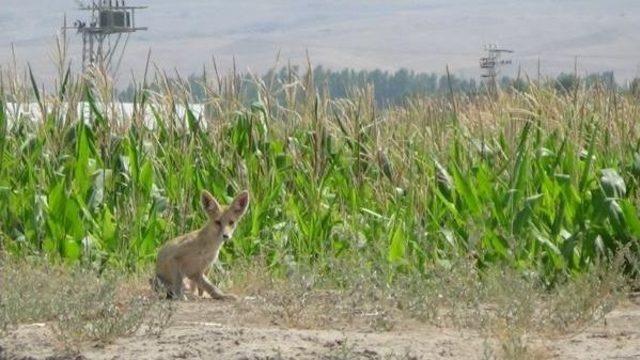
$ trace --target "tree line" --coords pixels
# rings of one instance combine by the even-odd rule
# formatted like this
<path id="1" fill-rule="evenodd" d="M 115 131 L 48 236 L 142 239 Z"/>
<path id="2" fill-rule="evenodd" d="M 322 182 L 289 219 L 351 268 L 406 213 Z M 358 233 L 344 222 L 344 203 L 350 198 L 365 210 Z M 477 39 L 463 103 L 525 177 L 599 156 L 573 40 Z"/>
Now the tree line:
<path id="1" fill-rule="evenodd" d="M 421 73 L 406 69 L 401 69 L 396 71 L 343 69 L 334 70 L 318 66 L 309 73 L 308 69 L 294 66 L 271 70 L 259 77 L 251 74 L 236 74 L 237 91 L 244 99 L 256 99 L 259 84 L 272 90 L 277 93 L 287 85 L 297 80 L 308 80 L 311 74 L 312 84 L 332 98 L 346 98 L 352 90 L 373 86 L 375 100 L 380 105 L 400 104 L 408 98 L 415 96 L 435 96 L 447 94 L 451 92 L 472 95 L 487 91 L 487 87 L 485 81 L 462 77 L 454 74 Z M 609 71 L 581 77 L 571 73 L 562 73 L 554 78 L 541 79 L 542 85 L 554 86 L 560 92 L 572 92 L 579 86 L 593 87 L 598 86 L 610 90 L 630 91 L 640 95 L 640 79 L 635 79 L 624 87 L 617 83 L 613 72 Z M 182 81 L 182 86 L 188 88 L 192 101 L 199 102 L 206 100 L 209 95 L 205 83 L 211 83 L 211 74 L 194 74 Z M 527 78 L 502 76 L 497 82 L 500 88 L 507 91 L 512 90 L 525 91 L 533 81 Z M 121 101 L 132 101 L 135 93 L 134 85 L 130 85 L 118 95 Z M 169 82 L 178 84 L 178 80 L 170 78 Z M 149 86 L 153 89 L 161 87 L 156 84 Z"/>

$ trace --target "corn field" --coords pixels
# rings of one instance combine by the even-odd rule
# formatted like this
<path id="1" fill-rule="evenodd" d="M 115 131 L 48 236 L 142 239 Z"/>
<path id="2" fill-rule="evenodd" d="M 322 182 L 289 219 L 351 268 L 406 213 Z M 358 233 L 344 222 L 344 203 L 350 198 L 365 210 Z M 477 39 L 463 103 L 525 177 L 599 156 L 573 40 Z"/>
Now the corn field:
<path id="1" fill-rule="evenodd" d="M 257 95 L 249 100 L 239 96 L 237 75 L 203 79 L 208 99 L 195 112 L 186 82 L 159 74 L 139 85 L 130 111 L 120 111 L 109 80 L 98 73 L 84 79 L 62 71 L 54 92 L 45 93 L 30 70 L 24 76 L 4 70 L 0 100 L 0 250 L 19 256 L 37 255 L 59 261 L 134 270 L 154 262 L 157 248 L 174 236 L 199 228 L 206 220 L 198 202 L 200 190 L 208 189 L 224 204 L 244 188 L 251 192 L 250 210 L 231 243 L 224 247 L 221 259 L 225 263 L 261 257 L 275 273 L 291 261 L 322 265 L 335 258 L 358 257 L 371 267 L 382 266 L 394 272 L 426 273 L 432 264 L 446 264 L 463 257 L 472 259 L 479 268 L 495 265 L 509 266 L 551 284 L 557 276 L 583 272 L 597 262 L 620 253 L 636 254 L 640 251 L 639 188 L 640 172 L 639 101 L 630 95 L 592 87 L 561 93 L 552 86 L 531 84 L 526 91 L 505 91 L 497 97 L 455 94 L 436 98 L 410 97 L 402 106 L 376 107 L 373 88 L 353 89 L 346 99 L 333 99 L 307 76 L 287 79 L 279 87 L 256 81 Z M 637 264 L 627 260 L 628 271 L 637 271 Z M 38 111 L 14 111 L 30 104 Z"/>

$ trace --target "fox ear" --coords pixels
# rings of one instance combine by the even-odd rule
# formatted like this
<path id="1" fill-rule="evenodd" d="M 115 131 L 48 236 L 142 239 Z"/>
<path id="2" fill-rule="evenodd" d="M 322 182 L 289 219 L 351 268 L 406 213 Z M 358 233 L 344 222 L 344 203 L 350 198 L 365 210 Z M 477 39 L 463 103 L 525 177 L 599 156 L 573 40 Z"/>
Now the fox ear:
<path id="1" fill-rule="evenodd" d="M 237 195 L 232 204 L 231 207 L 235 213 L 240 215 L 244 214 L 248 207 L 249 199 L 249 192 L 245 190 L 241 194 Z"/>
<path id="2" fill-rule="evenodd" d="M 204 211 L 208 213 L 209 214 L 216 214 L 220 212 L 221 208 L 219 204 L 215 198 L 208 191 L 204 190 L 201 195 L 201 203 Z"/>

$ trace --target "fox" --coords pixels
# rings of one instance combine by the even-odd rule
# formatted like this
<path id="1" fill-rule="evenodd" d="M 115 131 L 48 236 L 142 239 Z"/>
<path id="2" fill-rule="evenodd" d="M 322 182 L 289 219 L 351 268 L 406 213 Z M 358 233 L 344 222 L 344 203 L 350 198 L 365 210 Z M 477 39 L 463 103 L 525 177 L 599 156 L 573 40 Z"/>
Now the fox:
<path id="1" fill-rule="evenodd" d="M 191 290 L 196 290 L 201 297 L 205 291 L 215 300 L 237 300 L 237 296 L 230 294 L 225 294 L 207 279 L 206 274 L 211 265 L 217 261 L 221 247 L 231 239 L 238 223 L 244 216 L 249 205 L 249 192 L 245 190 L 238 194 L 229 206 L 223 207 L 209 191 L 203 190 L 200 197 L 201 206 L 208 218 L 208 222 L 200 229 L 175 238 L 166 243 L 158 252 L 154 277 L 150 281 L 152 288 L 159 293 L 164 289 L 168 299 L 185 299 L 185 280 L 192 283 Z"/>

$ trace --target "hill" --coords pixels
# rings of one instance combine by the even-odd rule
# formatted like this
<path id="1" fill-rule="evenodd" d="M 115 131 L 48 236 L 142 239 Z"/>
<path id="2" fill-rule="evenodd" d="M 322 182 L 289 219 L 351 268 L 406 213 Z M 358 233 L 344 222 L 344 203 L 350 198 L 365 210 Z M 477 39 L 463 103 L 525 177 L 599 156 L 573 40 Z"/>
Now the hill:
<path id="1" fill-rule="evenodd" d="M 537 58 L 542 58 L 542 73 L 551 75 L 572 70 L 577 54 L 580 73 L 614 70 L 618 79 L 628 79 L 637 75 L 640 34 L 636 31 L 640 18 L 640 3 L 632 0 L 621 0 L 611 3 L 595 0 L 532 1 L 498 0 L 417 1 L 413 0 L 386 1 L 376 0 L 339 1 L 293 0 L 228 2 L 201 0 L 182 2 L 156 0 L 145 2 L 152 7 L 140 14 L 140 22 L 150 27 L 150 31 L 133 37 L 125 61 L 125 67 L 141 71 L 148 48 L 153 49 L 153 59 L 163 68 L 176 68 L 183 73 L 198 71 L 215 54 L 223 65 L 230 66 L 232 56 L 236 56 L 240 68 L 262 71 L 275 64 L 276 55 L 280 50 L 283 61 L 303 62 L 307 48 L 313 62 L 332 68 L 344 67 L 392 70 L 403 67 L 426 72 L 442 72 L 448 63 L 455 72 L 469 76 L 478 76 L 477 62 L 485 42 L 496 42 L 517 51 L 513 59 L 532 75 L 537 74 Z M 10 44 L 14 43 L 19 60 L 29 62 L 43 75 L 51 71 L 52 39 L 66 12 L 70 20 L 78 17 L 73 0 L 52 0 L 45 3 L 38 0 L 5 0 L 4 12 L 0 16 L 0 64 L 10 60 Z M 72 54 L 77 56 L 79 39 L 73 37 Z"/>

